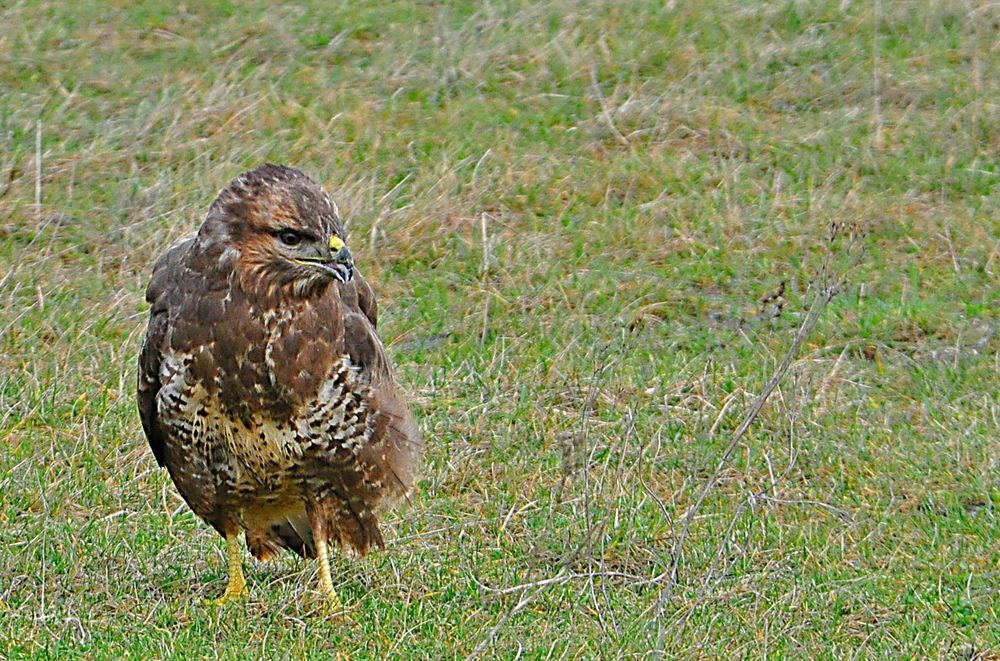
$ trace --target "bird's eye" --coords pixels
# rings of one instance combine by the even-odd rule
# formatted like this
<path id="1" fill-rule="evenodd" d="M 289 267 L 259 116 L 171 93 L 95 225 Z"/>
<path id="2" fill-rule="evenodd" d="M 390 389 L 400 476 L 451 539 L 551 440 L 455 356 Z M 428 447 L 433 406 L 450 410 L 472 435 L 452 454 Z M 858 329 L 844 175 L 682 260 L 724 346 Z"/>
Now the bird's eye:
<path id="1" fill-rule="evenodd" d="M 293 230 L 282 230 L 278 235 L 279 240 L 284 244 L 288 246 L 295 246 L 299 245 L 302 239 L 301 235 L 297 232 Z"/>

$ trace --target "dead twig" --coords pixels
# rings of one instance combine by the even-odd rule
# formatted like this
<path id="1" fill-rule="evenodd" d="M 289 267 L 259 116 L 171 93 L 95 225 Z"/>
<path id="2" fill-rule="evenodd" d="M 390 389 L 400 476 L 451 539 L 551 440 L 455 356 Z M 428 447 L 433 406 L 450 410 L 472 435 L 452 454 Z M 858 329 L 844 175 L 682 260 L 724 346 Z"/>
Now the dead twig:
<path id="1" fill-rule="evenodd" d="M 36 220 L 41 220 L 41 192 L 42 162 L 42 127 L 41 120 L 36 121 L 35 160 L 35 190 L 34 203 Z"/>
<path id="2" fill-rule="evenodd" d="M 629 147 L 630 143 L 615 125 L 597 79 L 596 66 L 590 65 L 590 77 L 593 89 L 596 96 L 601 107 L 602 116 L 609 128 L 615 136 L 624 146 Z"/>
<path id="3" fill-rule="evenodd" d="M 713 473 L 702 489 L 695 503 L 685 514 L 680 533 L 673 544 L 671 564 L 665 578 L 666 584 L 661 591 L 657 601 L 654 618 L 659 627 L 656 648 L 662 651 L 665 630 L 662 626 L 661 621 L 665 606 L 671 595 L 678 578 L 678 571 L 684 545 L 688 537 L 693 520 L 700 511 L 706 499 L 717 483 L 722 472 L 740 442 L 763 408 L 771 394 L 775 391 L 787 372 L 799 350 L 802 343 L 815 326 L 826 306 L 838 292 L 841 282 L 828 283 L 824 274 L 823 285 L 817 293 L 804 320 L 795 335 L 791 346 L 776 370 L 760 393 L 720 458 Z"/>

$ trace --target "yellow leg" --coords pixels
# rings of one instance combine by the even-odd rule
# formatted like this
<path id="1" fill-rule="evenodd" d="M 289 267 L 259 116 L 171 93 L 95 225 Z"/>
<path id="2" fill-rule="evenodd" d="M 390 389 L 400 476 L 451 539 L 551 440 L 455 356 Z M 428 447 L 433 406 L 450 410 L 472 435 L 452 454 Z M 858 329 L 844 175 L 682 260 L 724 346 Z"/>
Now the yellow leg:
<path id="1" fill-rule="evenodd" d="M 333 586 L 329 565 L 328 547 L 326 541 L 321 538 L 316 538 L 317 554 L 317 560 L 319 564 L 319 575 L 322 588 L 330 600 L 330 605 L 333 610 L 336 611 L 341 609 L 341 603 L 338 595 Z"/>
<path id="2" fill-rule="evenodd" d="M 242 564 L 238 533 L 226 535 L 228 562 L 228 571 L 229 581 L 225 593 L 213 603 L 221 605 L 240 599 L 246 592 L 246 582 L 242 570 Z"/>

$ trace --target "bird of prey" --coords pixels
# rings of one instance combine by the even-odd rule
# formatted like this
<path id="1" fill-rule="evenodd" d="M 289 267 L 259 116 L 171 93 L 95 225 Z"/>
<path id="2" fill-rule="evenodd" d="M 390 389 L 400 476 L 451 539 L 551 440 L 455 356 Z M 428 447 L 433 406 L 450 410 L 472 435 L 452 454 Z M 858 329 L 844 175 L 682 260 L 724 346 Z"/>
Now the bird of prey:
<path id="1" fill-rule="evenodd" d="M 242 174 L 222 189 L 197 234 L 175 244 L 157 261 L 145 296 L 151 311 L 139 360 L 137 396 L 142 425 L 156 461 L 166 467 L 180 494 L 193 511 L 227 540 L 229 585 L 218 603 L 234 600 L 246 592 L 238 534 L 244 533 L 249 550 L 257 559 L 268 559 L 284 549 L 318 560 L 321 585 L 334 605 L 340 608 L 329 570 L 328 547 L 334 544 L 361 554 L 384 544 L 376 516 L 411 489 L 422 448 L 421 434 L 393 379 L 384 347 L 376 331 L 376 301 L 371 287 L 354 266 L 336 205 L 316 183 L 297 169 L 268 164 Z"/>

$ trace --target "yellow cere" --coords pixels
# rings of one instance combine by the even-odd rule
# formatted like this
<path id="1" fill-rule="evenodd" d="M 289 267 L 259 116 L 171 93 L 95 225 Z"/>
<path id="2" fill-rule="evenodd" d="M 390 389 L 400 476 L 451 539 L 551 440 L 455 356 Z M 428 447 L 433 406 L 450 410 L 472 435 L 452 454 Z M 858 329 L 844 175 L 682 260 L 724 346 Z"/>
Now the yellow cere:
<path id="1" fill-rule="evenodd" d="M 329 247 L 331 251 L 335 252 L 339 252 L 345 245 L 342 239 L 336 236 L 332 236 L 329 241 Z"/>

